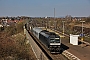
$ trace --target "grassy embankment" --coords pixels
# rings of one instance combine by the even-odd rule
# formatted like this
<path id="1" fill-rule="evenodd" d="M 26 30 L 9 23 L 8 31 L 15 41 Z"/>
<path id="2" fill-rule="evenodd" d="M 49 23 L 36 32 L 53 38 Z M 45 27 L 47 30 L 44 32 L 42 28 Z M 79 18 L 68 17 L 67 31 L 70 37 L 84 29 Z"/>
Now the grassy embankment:
<path id="1" fill-rule="evenodd" d="M 0 32 L 0 60 L 22 60 L 20 59 L 25 60 L 23 59 L 30 60 L 35 60 L 35 57 L 32 51 L 31 47 L 29 43 L 27 43 L 27 40 L 25 36 L 24 37 L 23 28 L 24 22 L 20 22 L 18 23 L 14 25 L 14 24 L 8 27 L 4 27 L 4 30 Z"/>

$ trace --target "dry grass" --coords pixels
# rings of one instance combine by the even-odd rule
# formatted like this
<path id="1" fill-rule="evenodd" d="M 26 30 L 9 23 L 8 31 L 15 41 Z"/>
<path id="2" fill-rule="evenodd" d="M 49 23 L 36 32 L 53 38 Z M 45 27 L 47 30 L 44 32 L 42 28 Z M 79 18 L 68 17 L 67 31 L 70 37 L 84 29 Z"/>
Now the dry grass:
<path id="1" fill-rule="evenodd" d="M 21 60 L 22 58 L 22 60 L 26 59 L 27 60 L 36 60 L 35 56 L 31 48 L 30 44 L 27 44 L 25 43 L 27 40 L 24 35 L 20 33 L 21 34 L 13 35 L 12 37 L 8 37 L 5 33 L 0 33 L 0 60 L 9 60 L 7 59 L 12 60 Z"/>

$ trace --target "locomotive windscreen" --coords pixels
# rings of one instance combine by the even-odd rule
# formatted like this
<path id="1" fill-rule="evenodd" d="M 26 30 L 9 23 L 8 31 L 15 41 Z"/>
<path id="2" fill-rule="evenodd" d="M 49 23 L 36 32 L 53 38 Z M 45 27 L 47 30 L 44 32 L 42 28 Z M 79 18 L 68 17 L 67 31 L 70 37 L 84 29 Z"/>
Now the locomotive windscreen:
<path id="1" fill-rule="evenodd" d="M 60 38 L 50 38 L 50 43 L 60 43 Z"/>

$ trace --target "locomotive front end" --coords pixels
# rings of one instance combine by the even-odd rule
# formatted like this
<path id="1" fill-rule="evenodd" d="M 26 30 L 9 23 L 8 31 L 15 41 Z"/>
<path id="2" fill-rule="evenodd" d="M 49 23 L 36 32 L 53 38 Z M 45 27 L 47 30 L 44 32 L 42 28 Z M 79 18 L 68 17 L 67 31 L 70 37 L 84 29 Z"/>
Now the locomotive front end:
<path id="1" fill-rule="evenodd" d="M 50 47 L 50 52 L 53 53 L 60 53 L 60 45 L 61 45 L 60 41 L 60 37 L 53 37 L 55 38 L 50 38 L 50 45 L 49 49 Z"/>

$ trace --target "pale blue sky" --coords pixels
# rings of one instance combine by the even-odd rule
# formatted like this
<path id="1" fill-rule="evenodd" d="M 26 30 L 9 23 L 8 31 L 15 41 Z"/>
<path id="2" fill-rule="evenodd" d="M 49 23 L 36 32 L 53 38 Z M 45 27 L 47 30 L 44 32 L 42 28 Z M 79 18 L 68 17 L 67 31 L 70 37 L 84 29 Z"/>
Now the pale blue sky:
<path id="1" fill-rule="evenodd" d="M 89 16 L 90 14 L 90 0 L 0 0 L 0 16 L 24 16 L 39 17 L 52 16 L 53 18 L 54 14 L 54 9 L 55 7 L 55 12 L 56 12 L 55 16 L 58 17 L 69 15 L 74 16 Z"/>

